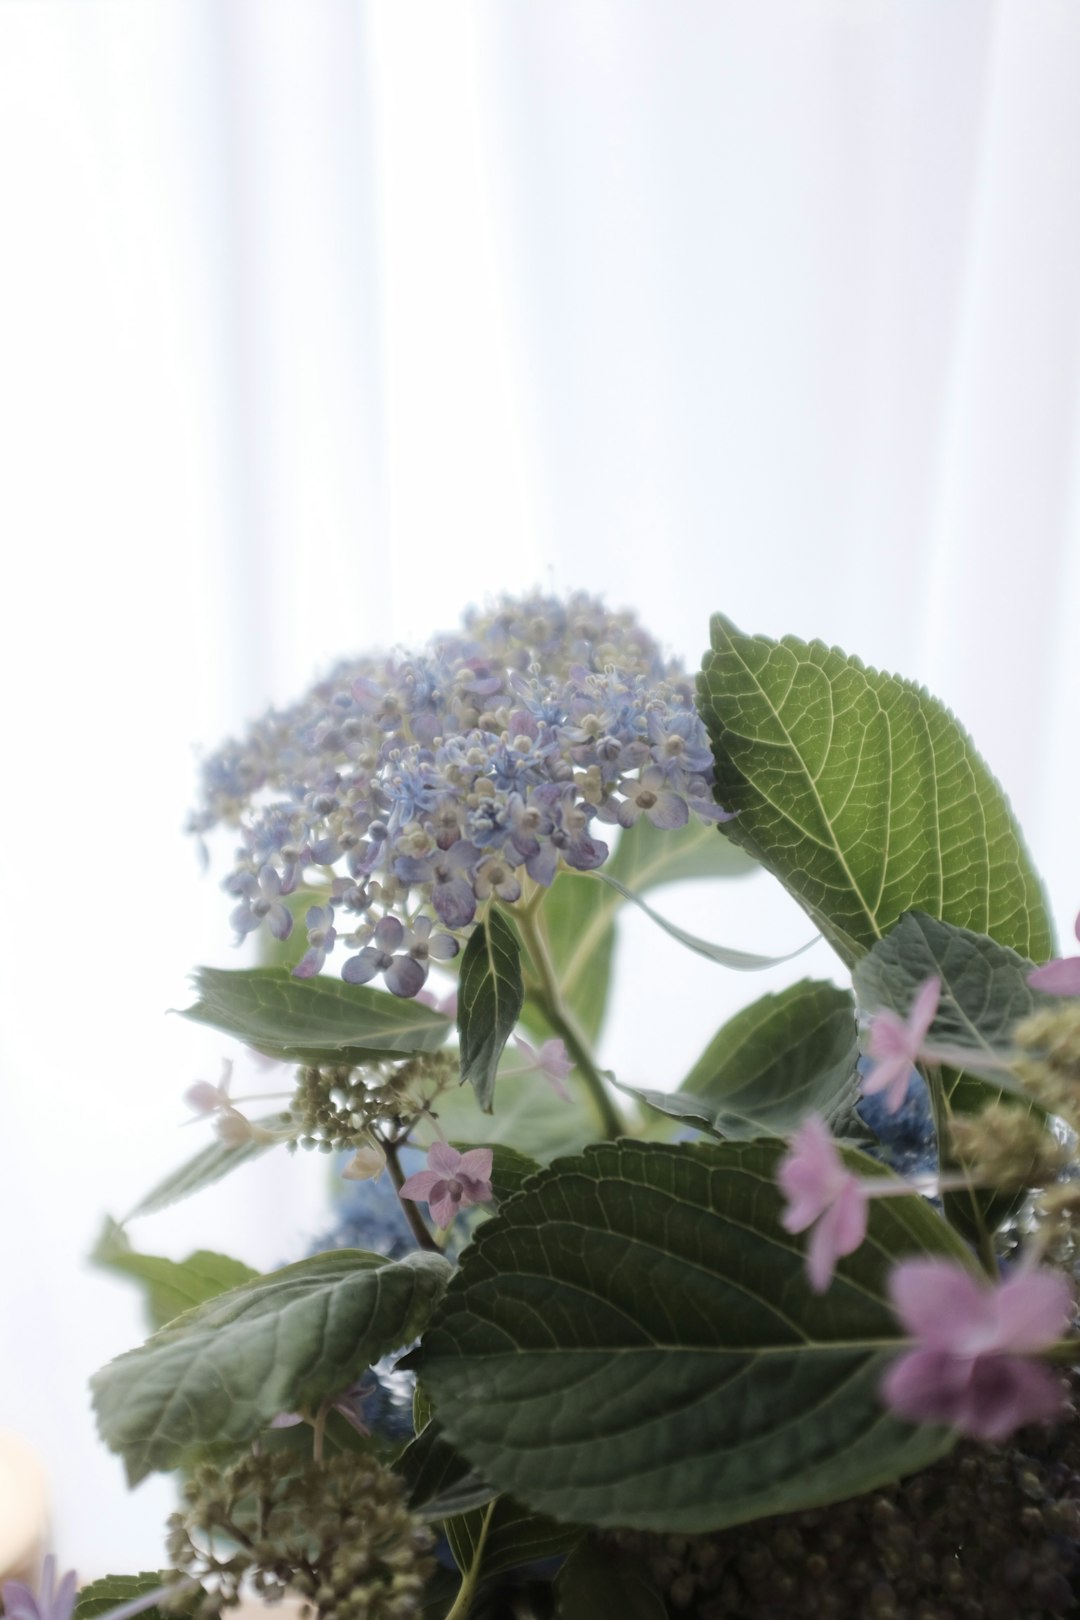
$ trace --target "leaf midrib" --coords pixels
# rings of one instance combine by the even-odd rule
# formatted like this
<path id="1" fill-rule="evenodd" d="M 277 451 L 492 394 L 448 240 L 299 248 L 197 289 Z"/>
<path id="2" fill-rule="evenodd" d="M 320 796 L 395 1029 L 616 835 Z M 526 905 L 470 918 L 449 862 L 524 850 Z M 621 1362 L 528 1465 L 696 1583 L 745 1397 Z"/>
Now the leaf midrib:
<path id="1" fill-rule="evenodd" d="M 882 937 L 876 916 L 871 910 L 838 842 L 833 824 L 826 811 L 816 783 L 781 716 L 758 678 L 736 646 L 734 640 L 729 636 L 729 646 L 772 713 L 781 730 L 817 805 L 830 837 L 833 850 L 876 938 Z M 756 788 L 778 814 L 794 826 L 799 826 L 784 809 L 775 803 L 755 784 Z M 879 700 L 879 710 L 884 718 L 891 754 L 892 746 L 892 731 L 888 713 L 881 706 Z M 830 731 L 835 722 L 832 681 L 827 686 L 829 697 Z M 887 869 L 889 854 L 887 842 L 883 855 L 883 874 Z M 745 741 L 756 742 L 756 738 L 745 738 Z M 799 828 L 799 832 L 806 833 L 806 829 Z"/>

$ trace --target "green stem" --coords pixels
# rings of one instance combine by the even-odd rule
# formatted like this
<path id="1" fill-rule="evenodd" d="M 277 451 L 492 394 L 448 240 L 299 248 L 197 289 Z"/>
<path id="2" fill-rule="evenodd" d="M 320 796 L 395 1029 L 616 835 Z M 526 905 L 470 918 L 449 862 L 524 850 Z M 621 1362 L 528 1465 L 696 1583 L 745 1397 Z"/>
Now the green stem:
<path id="1" fill-rule="evenodd" d="M 426 1225 L 414 1201 L 400 1198 L 400 1190 L 406 1179 L 398 1158 L 397 1143 L 383 1138 L 382 1145 L 386 1154 L 387 1166 L 394 1185 L 399 1194 L 399 1202 L 419 1247 L 433 1252 L 442 1253 L 441 1249 Z"/>
<path id="2" fill-rule="evenodd" d="M 589 1094 L 605 1136 L 610 1139 L 628 1134 L 628 1128 L 610 1094 L 598 1067 L 587 1038 L 562 996 L 556 971 L 533 904 L 514 914 L 518 929 L 536 973 L 536 980 L 532 988 L 532 998 L 557 1035 L 561 1037 L 579 1072 Z"/>
<path id="3" fill-rule="evenodd" d="M 490 1503 L 485 1511 L 480 1531 L 468 1570 L 462 1572 L 462 1582 L 452 1607 L 445 1620 L 466 1620 L 479 1579 L 484 1549 L 492 1518 L 498 1499 L 496 1498 Z"/>

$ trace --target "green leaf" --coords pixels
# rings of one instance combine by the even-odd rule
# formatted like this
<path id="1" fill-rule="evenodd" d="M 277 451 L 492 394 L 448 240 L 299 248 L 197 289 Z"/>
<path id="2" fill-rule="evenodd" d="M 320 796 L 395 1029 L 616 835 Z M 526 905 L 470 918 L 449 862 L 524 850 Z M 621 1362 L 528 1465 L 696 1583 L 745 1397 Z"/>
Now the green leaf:
<path id="1" fill-rule="evenodd" d="M 106 1217 L 106 1223 L 91 1256 L 95 1264 L 131 1277 L 145 1287 L 148 1314 L 153 1329 L 160 1328 L 177 1316 L 232 1288 L 238 1287 L 256 1277 L 254 1269 L 231 1257 L 205 1250 L 196 1251 L 180 1262 L 135 1252 L 122 1228 Z"/>
<path id="2" fill-rule="evenodd" d="M 1035 992 L 1026 981 L 1033 964 L 1015 951 L 986 936 L 939 921 L 920 912 L 910 912 L 856 966 L 853 977 L 861 1008 L 869 1014 L 887 1008 L 906 1018 L 919 986 L 934 975 L 942 982 L 938 1009 L 927 1041 L 953 1064 L 940 1070 L 945 1113 L 970 1114 L 1001 1100 L 1031 1113 L 1035 1106 L 1016 1080 L 1001 1071 L 1015 1025 L 1052 999 Z M 1024 1195 L 984 1189 L 945 1194 L 945 1211 L 963 1233 L 976 1240 L 983 1229 L 995 1229 L 1016 1210 Z M 946 1144 L 941 1156 L 944 1169 L 960 1167 L 948 1147 L 947 1120 L 938 1119 L 939 1138 Z"/>
<path id="3" fill-rule="evenodd" d="M 533 1513 L 504 1497 L 482 1508 L 448 1519 L 444 1528 L 454 1559 L 463 1573 L 476 1568 L 475 1578 L 479 1583 L 526 1564 L 565 1553 L 578 1542 L 584 1531 Z"/>
<path id="4" fill-rule="evenodd" d="M 86 1585 L 77 1593 L 72 1620 L 93 1620 L 118 1606 L 149 1595 L 162 1587 L 177 1584 L 185 1578 L 173 1569 L 157 1572 L 141 1572 L 135 1575 L 108 1575 Z M 199 1588 L 192 1587 L 189 1601 L 172 1600 L 165 1611 L 156 1605 L 141 1611 L 146 1620 L 167 1620 L 168 1616 L 191 1613 L 204 1596 Z"/>
<path id="5" fill-rule="evenodd" d="M 707 1120 L 702 1127 L 731 1140 L 763 1135 L 787 1136 L 809 1113 L 817 1111 L 834 1127 L 850 1113 L 859 1094 L 857 1025 L 852 994 L 825 981 L 803 980 L 779 993 L 765 995 L 734 1016 L 717 1033 L 679 1089 L 661 1102 L 650 1095 L 644 1099 L 676 1117 Z"/>
<path id="6" fill-rule="evenodd" d="M 868 1240 L 840 1265 L 829 1293 L 814 1295 L 804 1275 L 804 1241 L 784 1233 L 775 1174 L 781 1143 L 666 1145 L 622 1142 L 598 1145 L 547 1170 L 479 1230 L 425 1336 L 416 1362 L 446 1436 L 495 1488 L 541 1513 L 577 1523 L 690 1533 L 842 1499 L 922 1467 L 947 1450 L 951 1437 L 939 1429 L 909 1427 L 882 1409 L 877 1393 L 884 1366 L 906 1341 L 887 1301 L 887 1273 L 896 1258 L 937 1253 L 971 1265 L 967 1249 L 922 1198 L 904 1194 L 871 1203 Z M 880 1175 L 880 1165 L 847 1151 L 844 1161 L 861 1173 Z"/>
<path id="7" fill-rule="evenodd" d="M 767 969 L 801 954 L 816 942 L 816 936 L 792 952 L 779 956 L 766 956 L 712 943 L 683 929 L 662 916 L 644 901 L 640 896 L 609 873 L 598 871 L 593 876 L 616 890 L 623 898 L 631 901 L 670 936 L 687 948 L 719 964 L 738 971 L 757 971 Z"/>
<path id="8" fill-rule="evenodd" d="M 543 901 L 543 924 L 562 999 L 591 1041 L 595 1042 L 604 1020 L 615 939 L 615 924 L 623 895 L 612 887 L 600 885 L 588 874 L 562 871 Z M 605 870 L 639 895 L 671 882 L 705 878 L 738 877 L 754 870 L 753 862 L 713 826 L 693 820 L 684 828 L 660 831 L 643 816 L 631 829 L 622 830 Z M 522 1019 L 531 1030 L 544 1035 L 555 1033 L 539 1011 L 526 1003 Z"/>
<path id="9" fill-rule="evenodd" d="M 140 1347 L 107 1364 L 91 1381 L 99 1428 L 107 1446 L 123 1455 L 131 1485 L 153 1470 L 179 1467 L 196 1446 L 209 1441 L 246 1442 L 282 1411 L 314 1410 L 325 1398 L 345 1390 L 375 1359 L 409 1342 L 423 1329 L 452 1269 L 442 1256 L 420 1251 L 398 1260 L 344 1249 L 299 1262 L 234 1289 L 181 1316 Z"/>
<path id="10" fill-rule="evenodd" d="M 878 672 L 824 644 L 746 636 L 720 615 L 713 619 L 713 651 L 706 656 L 699 682 L 699 709 L 710 733 L 715 757 L 717 799 L 738 814 L 722 831 L 772 871 L 796 897 L 848 965 L 853 964 L 914 907 L 991 936 L 1038 960 L 1052 955 L 1052 936 L 1043 894 L 1007 801 L 962 728 L 941 704 L 912 683 Z"/>
<path id="11" fill-rule="evenodd" d="M 461 1054 L 461 1080 L 471 1082 L 482 1111 L 492 1113 L 496 1076 L 502 1052 L 517 1023 L 524 999 L 518 938 L 510 922 L 494 906 L 476 926 L 463 954 L 458 991 L 458 1026 Z"/>
<path id="12" fill-rule="evenodd" d="M 594 1538 L 586 1537 L 572 1552 L 556 1581 L 559 1620 L 667 1620 L 667 1610 L 663 1601 L 642 1573 L 612 1549 L 598 1544 Z"/>
<path id="13" fill-rule="evenodd" d="M 422 1427 L 398 1458 L 396 1468 L 409 1488 L 408 1507 L 426 1520 L 438 1520 L 484 1505 L 492 1499 L 494 1492 L 479 1477 L 464 1458 L 447 1442 L 439 1424 L 432 1419 Z"/>
<path id="14" fill-rule="evenodd" d="M 301 1064 L 340 1064 L 359 1065 L 441 1047 L 452 1028 L 449 1018 L 417 1002 L 324 976 L 296 979 L 285 969 L 271 967 L 232 971 L 201 967 L 194 974 L 199 999 L 183 1016 L 229 1033 L 270 1057 Z"/>
<path id="15" fill-rule="evenodd" d="M 219 1180 L 236 1168 L 253 1160 L 278 1143 L 254 1140 L 233 1146 L 216 1139 L 154 1187 L 125 1218 L 125 1223 L 141 1216 L 156 1212 Z M 252 1123 L 260 1130 L 283 1129 L 288 1116 L 274 1115 Z"/>
<path id="16" fill-rule="evenodd" d="M 621 1085 L 621 1088 L 657 1111 L 727 1140 L 745 1140 L 764 1135 L 787 1136 L 811 1112 L 819 1112 L 834 1129 L 848 1122 L 859 1094 L 857 1025 L 852 994 L 828 982 L 804 980 L 777 994 L 766 994 L 722 1026 L 677 1092 L 667 1093 Z"/>
<path id="17" fill-rule="evenodd" d="M 869 1015 L 887 1008 L 906 1018 L 920 986 L 933 975 L 942 981 L 938 1011 L 927 1037 L 928 1045 L 948 1050 L 950 1059 L 966 1066 L 967 1072 L 995 1078 L 1012 1046 L 1012 1031 L 1016 1024 L 1054 999 L 1034 991 L 1026 981 L 1033 962 L 989 937 L 941 921 L 917 911 L 909 913 L 855 967 L 853 978 L 861 1009 Z M 981 1107 L 989 1098 L 985 1086 L 971 1087 L 971 1094 Z"/>

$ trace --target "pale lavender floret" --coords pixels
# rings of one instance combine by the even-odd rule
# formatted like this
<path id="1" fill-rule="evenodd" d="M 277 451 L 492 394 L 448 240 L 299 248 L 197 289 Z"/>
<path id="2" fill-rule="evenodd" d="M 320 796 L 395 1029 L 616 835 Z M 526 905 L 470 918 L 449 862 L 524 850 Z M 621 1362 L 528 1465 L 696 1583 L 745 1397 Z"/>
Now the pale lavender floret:
<path id="1" fill-rule="evenodd" d="M 290 891 L 275 868 L 266 863 L 259 871 L 258 875 L 248 872 L 237 873 L 228 883 L 231 892 L 242 895 L 241 903 L 231 914 L 230 923 L 241 939 L 265 922 L 273 936 L 281 942 L 289 937 L 293 926 L 293 915 L 280 897 Z"/>
<path id="2" fill-rule="evenodd" d="M 440 919 L 448 929 L 456 930 L 468 926 L 475 918 L 476 898 L 472 875 L 481 852 L 469 841 L 462 839 L 446 850 L 436 850 L 433 855 L 425 858 L 399 857 L 395 863 L 395 875 L 403 882 L 409 884 L 430 884 L 431 902 Z"/>
<path id="3" fill-rule="evenodd" d="M 387 988 L 399 997 L 410 998 L 420 991 L 427 979 L 430 960 L 447 961 L 457 954 L 459 946 L 450 934 L 442 933 L 431 934 L 432 920 L 421 915 L 410 930 L 406 931 L 396 917 L 385 915 L 376 926 L 372 943 L 344 963 L 341 976 L 349 983 L 367 983 L 379 973 L 384 975 Z"/>
<path id="4" fill-rule="evenodd" d="M 309 948 L 293 971 L 296 977 L 305 978 L 315 976 L 324 965 L 327 956 L 333 949 L 336 938 L 333 906 L 328 905 L 309 908 L 306 914 Z"/>
<path id="5" fill-rule="evenodd" d="M 616 821 L 625 828 L 633 827 L 643 814 L 655 827 L 669 829 L 685 825 L 689 819 L 689 811 L 685 798 L 666 784 L 664 774 L 656 765 L 645 768 L 636 780 L 624 779 L 620 782 L 620 789 L 626 796 L 621 803 L 610 802 L 597 812 L 601 820 Z"/>
<path id="6" fill-rule="evenodd" d="M 651 710 L 647 716 L 647 725 L 652 757 L 659 766 L 667 771 L 678 769 L 685 773 L 699 775 L 712 769 L 713 759 L 704 724 L 696 712 L 689 710 L 677 711 L 667 715 Z"/>

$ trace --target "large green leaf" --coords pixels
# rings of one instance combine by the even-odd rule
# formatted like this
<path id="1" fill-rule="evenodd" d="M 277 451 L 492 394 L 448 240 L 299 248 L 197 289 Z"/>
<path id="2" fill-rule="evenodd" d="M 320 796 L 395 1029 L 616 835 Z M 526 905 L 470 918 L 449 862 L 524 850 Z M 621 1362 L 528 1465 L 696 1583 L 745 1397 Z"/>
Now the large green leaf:
<path id="1" fill-rule="evenodd" d="M 914 684 L 873 670 L 824 644 L 746 636 L 719 615 L 713 621 L 713 646 L 699 680 L 699 707 L 713 740 L 717 799 L 738 814 L 722 831 L 771 870 L 796 897 L 849 966 L 894 926 L 903 912 L 915 908 L 989 935 L 1038 960 L 1053 954 L 1051 931 L 1042 890 L 1005 797 L 961 727 L 943 706 Z"/>
<path id="2" fill-rule="evenodd" d="M 254 1139 L 234 1146 L 217 1139 L 210 1143 L 154 1187 L 126 1217 L 125 1222 L 158 1211 L 221 1179 L 235 1169 L 259 1156 L 275 1145 L 274 1141 Z M 284 1130 L 288 1116 L 275 1115 L 254 1122 L 259 1130 Z"/>
<path id="3" fill-rule="evenodd" d="M 461 1055 L 461 1080 L 471 1082 L 482 1111 L 492 1113 L 496 1076 L 503 1050 L 516 1026 L 524 998 L 519 945 L 513 926 L 494 906 L 473 931 L 462 959 L 458 992 L 458 1027 Z"/>
<path id="4" fill-rule="evenodd" d="M 421 1251 L 397 1261 L 357 1251 L 343 1250 L 299 1262 L 222 1295 L 176 1319 L 140 1347 L 107 1364 L 91 1381 L 99 1427 L 107 1446 L 123 1455 L 132 1485 L 152 1470 L 178 1467 L 198 1444 L 213 1441 L 244 1443 L 281 1412 L 315 1408 L 325 1398 L 345 1390 L 374 1360 L 413 1339 L 423 1329 L 452 1269 L 443 1256 Z"/>
<path id="5" fill-rule="evenodd" d="M 715 1036 L 678 1091 L 667 1093 L 621 1086 L 656 1111 L 728 1140 L 748 1140 L 762 1135 L 787 1136 L 812 1111 L 820 1114 L 834 1127 L 848 1119 L 859 1094 L 857 1025 L 852 994 L 826 981 L 805 980 L 777 994 L 767 994 L 734 1016 Z"/>
<path id="6" fill-rule="evenodd" d="M 622 893 L 586 874 L 563 871 L 544 898 L 541 921 L 563 999 L 590 1040 L 595 1041 L 602 1026 L 607 1001 L 617 914 L 623 898 Z M 693 820 L 682 829 L 659 830 L 643 816 L 632 828 L 622 831 L 604 871 L 639 896 L 665 884 L 693 879 L 743 876 L 754 869 L 751 859 L 720 835 L 715 826 Z M 537 1032 L 552 1033 L 539 1011 L 527 1005 L 523 1021 Z"/>
<path id="7" fill-rule="evenodd" d="M 381 1059 L 437 1050 L 445 1041 L 453 1025 L 442 1013 L 411 1000 L 325 976 L 298 980 L 285 969 L 271 967 L 231 971 L 203 967 L 196 970 L 195 983 L 199 1000 L 182 1015 L 233 1035 L 266 1055 L 295 1063 L 360 1065 Z"/>
<path id="8" fill-rule="evenodd" d="M 849 1114 L 858 1096 L 858 1044 L 854 1002 L 850 992 L 825 981 L 804 980 L 778 993 L 768 993 L 734 1016 L 718 1032 L 683 1082 L 681 1091 L 714 1106 L 723 1135 L 733 1140 L 764 1134 L 786 1135 L 815 1110 L 834 1126 Z"/>
<path id="9" fill-rule="evenodd" d="M 883 1410 L 877 1392 L 886 1363 L 906 1342 L 886 1300 L 887 1274 L 892 1261 L 909 1254 L 943 1254 L 969 1264 L 967 1250 L 922 1198 L 908 1194 L 873 1201 L 867 1241 L 841 1264 L 828 1294 L 814 1295 L 804 1275 L 804 1240 L 786 1235 L 779 1223 L 783 1205 L 774 1181 L 780 1143 L 664 1145 L 624 1142 L 592 1146 L 581 1158 L 554 1164 L 480 1229 L 426 1334 L 416 1360 L 447 1436 L 494 1487 L 540 1512 L 578 1523 L 690 1533 L 844 1498 L 921 1467 L 948 1449 L 949 1436 L 939 1429 L 911 1428 Z M 845 1162 L 862 1173 L 880 1174 L 880 1165 L 848 1151 Z"/>
<path id="10" fill-rule="evenodd" d="M 134 1251 L 123 1229 L 111 1219 L 107 1220 L 91 1256 L 94 1263 L 132 1278 L 143 1286 L 152 1329 L 158 1329 L 179 1315 L 230 1289 L 238 1287 L 256 1277 L 256 1271 L 242 1262 L 225 1255 L 205 1250 L 196 1251 L 180 1262 Z"/>

